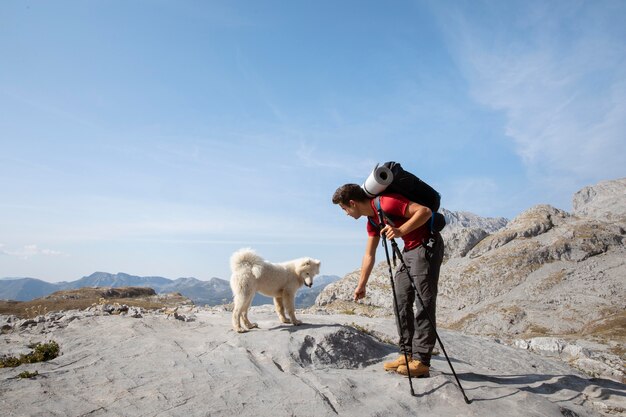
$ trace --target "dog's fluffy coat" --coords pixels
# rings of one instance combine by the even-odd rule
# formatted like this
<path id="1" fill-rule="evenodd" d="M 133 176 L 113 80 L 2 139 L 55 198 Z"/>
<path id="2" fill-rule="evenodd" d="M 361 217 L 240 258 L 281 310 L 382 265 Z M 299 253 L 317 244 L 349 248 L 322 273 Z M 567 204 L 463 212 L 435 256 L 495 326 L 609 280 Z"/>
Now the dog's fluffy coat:
<path id="1" fill-rule="evenodd" d="M 314 276 L 319 273 L 320 261 L 312 258 L 303 258 L 281 263 L 271 263 L 266 261 L 249 248 L 245 248 L 236 252 L 231 256 L 230 263 L 232 273 L 230 283 L 234 296 L 234 305 L 232 319 L 232 325 L 235 331 L 244 332 L 252 328 L 258 327 L 256 323 L 251 323 L 248 319 L 248 311 L 254 296 L 257 291 L 267 296 L 273 297 L 276 311 L 281 322 L 297 325 L 302 324 L 295 316 L 295 299 L 296 291 L 303 285 L 312 286 Z M 289 317 L 285 317 L 285 311 Z"/>

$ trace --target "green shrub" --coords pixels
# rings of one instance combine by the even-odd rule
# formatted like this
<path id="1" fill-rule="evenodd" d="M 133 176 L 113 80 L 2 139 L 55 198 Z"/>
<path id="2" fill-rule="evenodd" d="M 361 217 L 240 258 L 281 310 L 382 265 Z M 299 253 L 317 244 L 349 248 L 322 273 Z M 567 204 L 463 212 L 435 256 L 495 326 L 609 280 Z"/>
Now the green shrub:
<path id="1" fill-rule="evenodd" d="M 0 368 L 11 367 L 16 367 L 22 364 L 29 363 L 34 363 L 46 361 L 56 358 L 59 354 L 60 347 L 56 342 L 52 341 L 51 342 L 42 344 L 39 343 L 29 347 L 35 350 L 27 354 L 23 354 L 18 358 L 10 356 L 0 358 Z"/>

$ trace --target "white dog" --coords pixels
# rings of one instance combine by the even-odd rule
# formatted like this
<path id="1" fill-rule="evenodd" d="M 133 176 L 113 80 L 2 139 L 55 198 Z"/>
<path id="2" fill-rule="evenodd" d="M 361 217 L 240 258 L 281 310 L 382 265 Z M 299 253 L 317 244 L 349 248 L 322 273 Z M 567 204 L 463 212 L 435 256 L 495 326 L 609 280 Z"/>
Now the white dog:
<path id="1" fill-rule="evenodd" d="M 249 321 L 247 314 L 254 296 L 257 291 L 267 296 L 273 297 L 276 311 L 281 322 L 297 325 L 302 324 L 295 316 L 295 299 L 296 291 L 303 285 L 312 286 L 314 276 L 319 273 L 320 261 L 312 258 L 302 258 L 282 263 L 276 264 L 265 261 L 251 249 L 245 248 L 234 253 L 231 257 L 230 262 L 232 274 L 230 283 L 234 296 L 234 306 L 232 318 L 232 323 L 234 330 L 240 333 L 259 326 Z M 289 319 L 285 317 L 285 309 L 288 315 Z"/>

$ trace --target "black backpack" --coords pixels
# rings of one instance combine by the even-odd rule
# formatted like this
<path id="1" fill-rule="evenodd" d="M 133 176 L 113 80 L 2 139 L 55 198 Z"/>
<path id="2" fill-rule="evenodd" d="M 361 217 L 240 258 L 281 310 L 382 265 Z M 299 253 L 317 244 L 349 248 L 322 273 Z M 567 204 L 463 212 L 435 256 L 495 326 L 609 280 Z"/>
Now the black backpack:
<path id="1" fill-rule="evenodd" d="M 431 231 L 441 231 L 446 225 L 445 217 L 439 212 L 441 196 L 436 190 L 413 174 L 405 170 L 401 167 L 400 163 L 389 161 L 382 165 L 389 168 L 393 175 L 392 181 L 381 195 L 389 193 L 394 193 L 402 195 L 411 201 L 427 207 L 432 211 L 433 215 L 430 221 L 430 227 Z"/>
<path id="2" fill-rule="evenodd" d="M 393 179 L 391 183 L 384 192 L 395 193 L 402 195 L 411 201 L 430 208 L 432 212 L 437 212 L 440 207 L 440 202 L 441 196 L 436 190 L 413 174 L 403 169 L 400 163 L 389 161 L 382 165 L 389 168 L 393 175 Z"/>

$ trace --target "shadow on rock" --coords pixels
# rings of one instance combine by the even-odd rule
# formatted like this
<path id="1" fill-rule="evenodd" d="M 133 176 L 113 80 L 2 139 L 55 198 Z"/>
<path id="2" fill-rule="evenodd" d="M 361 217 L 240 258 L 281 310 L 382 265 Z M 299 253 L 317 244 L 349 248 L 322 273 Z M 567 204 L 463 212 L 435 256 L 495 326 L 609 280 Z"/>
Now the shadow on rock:
<path id="1" fill-rule="evenodd" d="M 608 379 L 594 378 L 588 379 L 574 375 L 544 375 L 540 374 L 518 375 L 483 375 L 471 373 L 458 374 L 459 378 L 466 381 L 481 382 L 481 381 L 493 383 L 502 386 L 511 385 L 515 386 L 520 390 L 536 394 L 548 395 L 567 389 L 580 393 L 589 387 L 593 387 L 598 393 L 598 398 L 607 399 L 611 396 L 626 397 L 626 385 Z"/>
<path id="2" fill-rule="evenodd" d="M 295 326 L 288 324 L 283 324 L 267 329 L 271 331 L 274 330 L 286 331 L 290 333 L 294 333 L 303 331 L 307 331 L 311 329 L 329 328 L 331 327 L 340 328 L 345 326 L 338 324 L 316 324 L 302 323 L 301 325 Z"/>
<path id="3" fill-rule="evenodd" d="M 327 326 L 319 325 L 311 325 L 306 332 L 293 332 L 290 342 L 290 350 L 292 358 L 302 367 L 352 369 L 361 368 L 378 362 L 388 355 L 396 351 L 393 346 L 380 342 L 372 337 L 351 327 L 338 325 Z M 336 330 L 328 331 L 328 327 L 336 327 Z"/>

